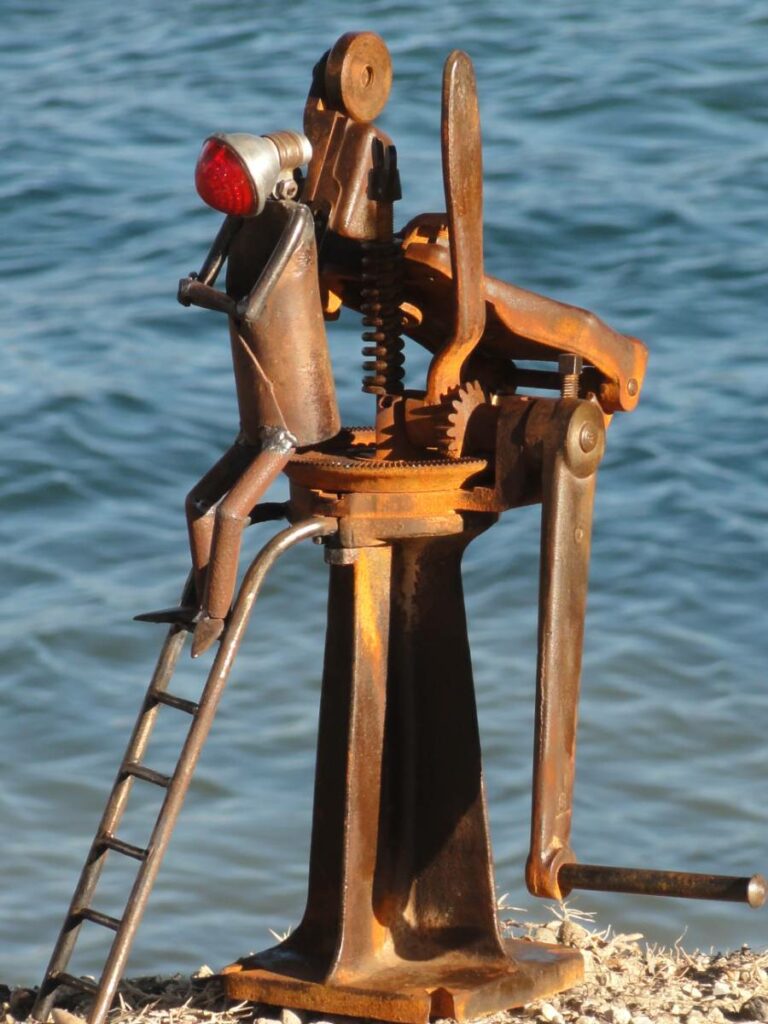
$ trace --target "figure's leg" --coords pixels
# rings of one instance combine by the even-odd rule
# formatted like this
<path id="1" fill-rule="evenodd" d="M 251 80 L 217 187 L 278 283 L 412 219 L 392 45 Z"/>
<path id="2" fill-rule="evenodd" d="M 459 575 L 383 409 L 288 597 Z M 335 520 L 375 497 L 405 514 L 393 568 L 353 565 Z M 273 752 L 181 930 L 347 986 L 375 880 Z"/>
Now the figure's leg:
<path id="1" fill-rule="evenodd" d="M 193 621 L 196 611 L 202 604 L 205 587 L 205 579 L 212 539 L 216 504 L 235 483 L 253 457 L 254 447 L 243 443 L 238 439 L 190 491 L 185 500 L 185 509 L 193 569 L 194 590 L 186 587 L 182 605 L 150 612 L 135 616 L 136 620 L 160 623 L 189 623 Z"/>
<path id="2" fill-rule="evenodd" d="M 190 491 L 185 500 L 185 510 L 198 604 L 202 605 L 205 589 L 205 578 L 211 550 L 216 505 L 236 482 L 253 457 L 253 448 L 237 440 Z"/>
<path id="3" fill-rule="evenodd" d="M 201 618 L 196 626 L 191 655 L 195 658 L 209 648 L 221 634 L 235 589 L 242 532 L 250 520 L 249 513 L 282 470 L 295 450 L 285 439 L 288 433 L 281 431 L 281 440 L 267 442 L 226 496 L 215 508 L 215 517 Z"/>

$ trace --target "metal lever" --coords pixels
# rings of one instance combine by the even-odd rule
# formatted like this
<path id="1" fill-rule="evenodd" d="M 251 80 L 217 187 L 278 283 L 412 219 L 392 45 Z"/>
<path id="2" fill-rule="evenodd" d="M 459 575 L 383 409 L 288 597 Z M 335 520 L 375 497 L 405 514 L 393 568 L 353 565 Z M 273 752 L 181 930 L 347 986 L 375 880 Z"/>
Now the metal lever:
<path id="1" fill-rule="evenodd" d="M 565 399 L 558 401 L 537 401 L 525 427 L 525 448 L 540 462 L 542 478 L 542 514 L 537 681 L 532 802 L 531 846 L 526 869 L 527 886 L 534 895 L 562 899 L 557 873 L 563 864 L 575 860 L 570 845 L 576 731 L 596 472 L 604 451 L 605 431 L 603 417 L 598 407 L 587 400 Z"/>
<path id="2" fill-rule="evenodd" d="M 444 66 L 441 128 L 444 186 L 448 220 L 452 273 L 456 305 L 453 335 L 431 362 L 427 382 L 427 404 L 438 404 L 443 396 L 460 383 L 461 368 L 481 338 L 485 325 L 485 301 L 483 289 L 482 147 L 475 76 L 470 58 L 463 51 L 452 51 Z"/>
<path id="3" fill-rule="evenodd" d="M 612 867 L 600 865 L 568 863 L 561 866 L 558 875 L 558 885 L 565 896 L 574 889 L 615 892 L 634 894 L 746 903 L 753 908 L 760 908 L 766 901 L 766 881 L 759 873 L 750 877 L 739 877 L 694 873 Z"/>
<path id="4" fill-rule="evenodd" d="M 767 886 L 763 876 L 742 877 L 577 864 L 570 846 L 577 718 L 588 579 L 589 555 L 596 472 L 604 450 L 604 421 L 598 407 L 587 401 L 564 399 L 560 401 L 537 400 L 525 426 L 525 449 L 540 465 L 542 484 L 542 515 L 538 651 L 531 842 L 526 871 L 527 886 L 534 895 L 563 900 L 573 889 L 579 889 L 745 903 L 756 909 L 765 903 Z"/>

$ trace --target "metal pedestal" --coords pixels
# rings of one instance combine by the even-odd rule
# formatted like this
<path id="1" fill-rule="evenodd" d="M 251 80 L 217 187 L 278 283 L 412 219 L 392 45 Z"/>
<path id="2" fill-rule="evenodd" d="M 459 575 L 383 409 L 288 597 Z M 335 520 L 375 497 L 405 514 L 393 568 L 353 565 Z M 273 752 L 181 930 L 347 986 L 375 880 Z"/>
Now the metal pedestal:
<path id="1" fill-rule="evenodd" d="M 329 613 L 321 707 L 308 902 L 301 925 L 283 943 L 224 969 L 225 988 L 231 997 L 305 1009 L 406 1022 L 425 1022 L 431 1017 L 465 1018 L 526 1002 L 577 983 L 583 975 L 579 952 L 550 945 L 502 940 L 498 929 L 477 720 L 460 571 L 464 547 L 496 516 L 471 516 L 471 525 L 454 515 L 436 528 L 456 530 L 452 534 L 384 540 L 372 546 L 331 550 Z"/>

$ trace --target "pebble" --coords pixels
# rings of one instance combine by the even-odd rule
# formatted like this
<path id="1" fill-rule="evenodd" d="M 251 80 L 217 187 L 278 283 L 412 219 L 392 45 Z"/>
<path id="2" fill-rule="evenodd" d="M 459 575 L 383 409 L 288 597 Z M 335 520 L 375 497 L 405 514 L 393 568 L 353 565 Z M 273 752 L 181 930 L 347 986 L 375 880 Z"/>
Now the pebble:
<path id="1" fill-rule="evenodd" d="M 35 994 L 33 990 L 25 988 L 16 988 L 10 993 L 9 1006 L 10 1014 L 18 1020 L 22 1020 L 26 1019 L 32 1009 L 35 999 Z"/>
<path id="2" fill-rule="evenodd" d="M 563 1015 L 550 1003 L 545 1002 L 540 1005 L 539 1012 L 539 1017 L 552 1024 L 566 1024 Z"/>
<path id="3" fill-rule="evenodd" d="M 713 985 L 713 995 L 717 997 L 729 996 L 731 992 L 730 986 L 726 982 L 719 980 Z"/>
<path id="4" fill-rule="evenodd" d="M 85 1024 L 84 1018 L 81 1017 L 60 1008 L 53 1008 L 51 1011 L 51 1018 L 54 1024 Z"/>
<path id="5" fill-rule="evenodd" d="M 629 1010 L 625 1007 L 621 1006 L 611 1008 L 611 1019 L 614 1024 L 631 1024 L 632 1016 Z"/>
<path id="6" fill-rule="evenodd" d="M 301 1017 L 294 1011 L 285 1007 L 281 1012 L 280 1021 L 281 1019 L 281 1024 L 303 1024 Z"/>
<path id="7" fill-rule="evenodd" d="M 764 1022 L 768 1022 L 768 998 L 758 996 L 754 996 L 743 1003 L 739 1011 L 739 1016 L 743 1019 Z"/>
<path id="8" fill-rule="evenodd" d="M 281 1024 L 280 1020 L 270 1018 L 260 1017 L 256 1020 L 256 1024 Z"/>
<path id="9" fill-rule="evenodd" d="M 567 946 L 582 947 L 588 945 L 591 940 L 591 936 L 587 929 L 580 925 L 570 920 L 565 920 L 560 927 L 558 937 L 560 942 Z"/>

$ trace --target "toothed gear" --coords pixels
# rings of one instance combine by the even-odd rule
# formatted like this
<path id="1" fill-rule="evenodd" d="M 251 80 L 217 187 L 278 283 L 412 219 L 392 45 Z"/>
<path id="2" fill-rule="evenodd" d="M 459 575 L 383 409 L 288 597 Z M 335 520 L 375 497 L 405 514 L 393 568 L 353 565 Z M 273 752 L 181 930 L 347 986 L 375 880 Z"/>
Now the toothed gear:
<path id="1" fill-rule="evenodd" d="M 462 458 L 467 428 L 473 412 L 481 405 L 489 401 L 488 395 L 476 380 L 461 385 L 443 399 L 444 415 L 437 429 L 437 445 L 442 455 L 453 459 Z"/>

